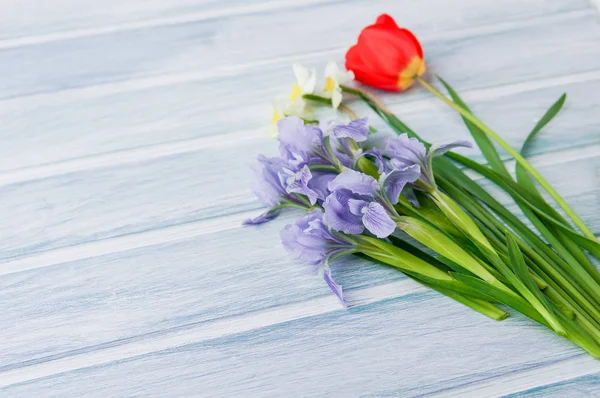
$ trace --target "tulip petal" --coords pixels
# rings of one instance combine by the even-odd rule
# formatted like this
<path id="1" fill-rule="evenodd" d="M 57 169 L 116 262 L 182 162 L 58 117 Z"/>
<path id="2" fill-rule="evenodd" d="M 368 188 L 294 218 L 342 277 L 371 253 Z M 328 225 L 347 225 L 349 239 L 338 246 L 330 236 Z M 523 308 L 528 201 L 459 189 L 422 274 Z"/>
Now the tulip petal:
<path id="1" fill-rule="evenodd" d="M 360 34 L 356 45 L 349 49 L 346 55 L 346 68 L 354 72 L 355 79 L 365 84 L 389 91 L 400 91 L 409 87 L 414 82 L 413 75 L 423 75 L 425 68 L 422 47 L 412 32 L 398 26 L 391 16 L 382 13 L 373 25 L 365 27 Z"/>
<path id="2" fill-rule="evenodd" d="M 366 85 L 389 91 L 398 91 L 400 90 L 397 84 L 397 77 L 378 74 L 367 67 L 360 56 L 360 50 L 357 45 L 355 45 L 349 49 L 346 55 L 346 60 L 345 67 L 353 72 L 356 80 Z"/>
<path id="3" fill-rule="evenodd" d="M 394 19 L 390 15 L 386 14 L 381 14 L 377 19 L 375 24 L 387 26 L 393 28 L 398 28 L 398 26 Z"/>

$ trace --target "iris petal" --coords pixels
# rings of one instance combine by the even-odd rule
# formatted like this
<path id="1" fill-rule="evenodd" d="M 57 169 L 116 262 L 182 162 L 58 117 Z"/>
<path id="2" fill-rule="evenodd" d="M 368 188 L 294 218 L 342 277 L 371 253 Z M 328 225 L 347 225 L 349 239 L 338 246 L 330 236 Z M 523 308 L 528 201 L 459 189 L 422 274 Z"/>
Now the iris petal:
<path id="1" fill-rule="evenodd" d="M 371 202 L 362 219 L 364 226 L 372 233 L 379 238 L 384 238 L 392 234 L 396 228 L 396 224 L 390 217 L 381 204 L 375 202 Z"/>
<path id="2" fill-rule="evenodd" d="M 372 177 L 354 170 L 345 170 L 329 183 L 328 188 L 332 192 L 338 189 L 347 189 L 356 194 L 374 197 L 378 188 L 377 181 Z"/>

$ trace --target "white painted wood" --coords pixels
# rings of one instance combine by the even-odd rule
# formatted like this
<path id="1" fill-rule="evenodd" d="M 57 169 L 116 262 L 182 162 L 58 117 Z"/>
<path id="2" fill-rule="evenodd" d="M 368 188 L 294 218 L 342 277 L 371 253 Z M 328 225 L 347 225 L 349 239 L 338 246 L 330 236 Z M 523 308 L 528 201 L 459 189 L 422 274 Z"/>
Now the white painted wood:
<path id="1" fill-rule="evenodd" d="M 91 356 L 99 356 L 99 363 L 112 359 L 116 362 L 57 375 L 7 388 L 6 393 L 12 396 L 26 396 L 37 391 L 49 391 L 51 395 L 126 395 L 231 396 L 247 395 L 260 396 L 416 396 L 444 391 L 449 395 L 453 388 L 457 392 L 473 383 L 491 384 L 507 375 L 551 368 L 560 364 L 571 365 L 582 355 L 567 342 L 540 327 L 532 326 L 520 316 L 499 323 L 462 309 L 457 303 L 429 292 L 376 303 L 345 311 L 337 311 L 251 332 L 179 347 L 175 344 L 161 352 L 151 353 L 127 360 L 119 355 L 133 353 L 145 342 L 134 342 L 135 347 L 110 348 L 103 353 L 101 349 L 78 358 L 72 357 L 56 363 L 57 368 L 82 364 Z M 600 370 L 600 364 L 585 358 L 578 363 L 588 366 L 587 371 Z M 33 369 L 38 372 L 52 372 L 53 364 L 49 363 Z M 170 338 L 169 342 L 186 341 L 185 333 Z M 8 377 L 21 377 L 21 370 L 7 372 Z M 93 385 L 81 382 L 88 379 Z M 427 305 L 428 311 L 420 310 Z"/>
<path id="2" fill-rule="evenodd" d="M 0 198 L 0 262 L 0 396 L 413 396 L 425 394 L 492 396 L 515 393 L 558 395 L 583 384 L 581 392 L 597 393 L 598 364 L 568 342 L 518 316 L 498 324 L 412 282 L 395 271 L 355 259 L 334 263 L 334 271 L 355 306 L 343 311 L 310 267 L 289 260 L 278 243 L 277 231 L 295 217 L 292 213 L 262 228 L 241 228 L 238 223 L 261 208 L 248 189 L 248 165 L 258 152 L 275 151 L 275 144 L 264 137 L 270 98 L 288 87 L 294 59 L 322 66 L 327 59 L 340 59 L 360 29 L 382 10 L 401 17 L 423 40 L 431 73 L 440 73 L 460 90 L 476 111 L 515 146 L 561 91 L 568 91 L 572 102 L 531 149 L 535 162 L 596 232 L 600 230 L 598 188 L 599 152 L 600 29 L 597 11 L 586 1 L 411 1 L 342 2 L 332 1 L 219 2 L 204 0 L 102 2 L 56 0 L 33 7 L 26 1 L 6 0 L 0 6 Z M 400 96 L 382 96 L 415 129 L 434 142 L 466 137 L 457 117 L 417 89 Z"/>
<path id="3" fill-rule="evenodd" d="M 290 63 L 299 56 L 289 56 L 272 63 L 252 65 L 243 60 L 241 65 L 230 65 L 223 69 L 194 71 L 88 86 L 92 81 L 83 81 L 84 87 L 67 90 L 77 80 L 73 73 L 91 74 L 90 68 L 104 68 L 102 60 L 108 49 L 100 47 L 95 55 L 80 60 L 92 64 L 76 68 L 70 63 L 61 68 L 51 61 L 51 73 L 63 73 L 70 85 L 59 84 L 61 91 L 22 97 L 0 103 L 0 115 L 4 128 L 0 135 L 7 142 L 1 149 L 0 171 L 135 147 L 145 146 L 263 126 L 270 114 L 269 103 L 273 96 L 287 91 L 291 80 Z M 594 15 L 579 11 L 574 14 L 561 14 L 537 26 L 527 19 L 494 34 L 478 37 L 476 32 L 465 32 L 466 36 L 440 41 L 445 35 L 438 35 L 427 50 L 432 72 L 438 72 L 436 64 L 444 65 L 443 73 L 460 91 L 518 81 L 528 81 L 523 74 L 536 72 L 535 77 L 550 79 L 600 68 L 600 35 Z M 499 52 L 502 47 L 510 47 L 519 61 L 519 66 L 514 65 L 514 59 L 509 57 L 482 57 L 481 72 L 464 73 L 464 60 L 458 55 L 465 51 L 476 53 Z M 14 58 L 1 59 L 6 52 L 0 52 L 0 67 L 12 68 L 0 76 L 0 87 L 5 82 L 3 93 L 8 94 L 15 83 L 21 90 L 27 83 L 15 77 L 20 73 L 28 73 L 26 67 L 15 68 Z M 342 48 L 308 57 L 308 61 L 321 66 L 329 59 L 339 59 L 343 53 Z M 33 91 L 44 91 L 42 78 L 37 67 L 42 61 L 31 59 Z M 556 52 L 564 53 L 565 58 L 580 59 L 576 65 L 552 62 Z M 175 68 L 179 70 L 192 67 L 189 62 L 201 62 L 202 57 L 191 56 Z M 132 45 L 122 53 L 126 57 L 132 57 L 147 47 Z M 168 53 L 156 53 L 161 47 L 147 56 L 169 60 Z M 233 122 L 229 116 L 233 108 L 240 114 L 239 118 Z M 65 56 L 77 56 L 77 52 L 67 45 Z M 135 61 L 119 59 L 126 68 L 132 68 Z M 356 35 L 357 28 L 342 31 L 346 37 Z M 98 70 L 93 76 L 106 77 L 108 72 Z M 45 59 L 59 56 L 53 53 L 42 55 Z M 250 102 L 243 93 L 253 93 Z M 422 93 L 414 93 L 409 98 L 422 96 Z M 338 44 L 346 47 L 348 38 Z M 53 74 L 52 83 L 61 79 Z M 106 39 L 110 49 L 112 41 Z M 474 55 L 465 54 L 470 60 Z"/>
<path id="4" fill-rule="evenodd" d="M 510 398 L 521 397 L 553 397 L 557 398 L 570 397 L 578 397 L 582 396 L 587 397 L 594 397 L 598 395 L 598 390 L 600 382 L 600 375 L 596 373 L 546 385 L 529 389 L 529 390 L 509 395 Z"/>
<path id="5" fill-rule="evenodd" d="M 346 12 L 361 6 L 358 2 L 340 2 L 324 0 L 284 0 L 266 1 L 230 0 L 226 2 L 215 0 L 172 0 L 167 3 L 159 0 L 142 1 L 135 0 L 124 3 L 117 0 L 107 0 L 100 4 L 93 0 L 82 0 L 74 3 L 70 0 L 55 0 L 41 4 L 33 0 L 4 0 L 0 5 L 0 37 L 6 41 L 17 41 L 27 37 L 26 43 L 32 42 L 31 37 L 36 37 L 39 41 L 64 40 L 64 36 L 54 36 L 68 33 L 68 38 L 84 32 L 87 36 L 114 33 L 110 28 L 120 31 L 147 28 L 255 13 L 262 13 L 295 7 L 302 7 L 339 2 Z M 435 23 L 435 29 L 439 30 L 443 26 L 450 28 L 482 24 L 489 18 L 495 21 L 543 15 L 588 7 L 588 3 L 583 0 L 570 1 L 552 0 L 505 1 L 503 7 L 492 1 L 464 1 L 459 9 L 439 0 L 435 5 L 440 12 L 430 14 L 429 19 Z M 411 21 L 417 18 L 423 18 L 431 3 L 411 1 L 409 7 L 403 7 L 403 15 Z M 394 3 L 383 6 L 375 2 L 372 8 L 380 8 L 376 11 L 393 10 Z"/>
<path id="6" fill-rule="evenodd" d="M 0 170 L 7 170 L 102 153 L 260 127 L 270 120 L 270 100 L 276 95 L 287 92 L 291 79 L 290 64 L 294 61 L 306 61 L 321 68 L 327 60 L 342 58 L 345 47 L 351 43 L 365 18 L 356 16 L 356 27 L 344 29 L 334 38 L 336 48 L 332 50 L 328 40 L 317 40 L 324 35 L 318 32 L 303 44 L 318 52 L 301 57 L 303 47 L 290 54 L 289 43 L 270 51 L 278 55 L 264 60 L 268 45 L 256 52 L 254 61 L 247 59 L 228 59 L 231 52 L 224 50 L 222 56 L 213 48 L 193 42 L 181 51 L 188 55 L 177 62 L 169 54 L 170 46 L 149 47 L 123 39 L 117 62 L 101 62 L 113 42 L 109 36 L 103 46 L 89 48 L 85 40 L 81 45 L 96 53 L 82 58 L 71 46 L 65 45 L 65 57 L 79 57 L 76 62 L 88 63 L 80 66 L 64 61 L 68 67 L 57 68 L 52 58 L 63 59 L 53 50 L 48 54 L 36 54 L 50 64 L 48 79 L 58 87 L 42 87 L 44 78 L 37 68 L 42 61 L 35 57 L 28 61 L 31 67 L 14 68 L 16 55 L 9 51 L 0 52 L 0 73 L 3 67 L 12 69 L 0 75 L 0 96 L 25 95 L 22 89 L 31 83 L 28 93 L 39 92 L 31 97 L 27 95 L 0 102 L 0 115 L 4 128 L 0 136 L 7 142 L 0 150 Z M 600 66 L 600 33 L 595 15 L 584 10 L 540 19 L 518 21 L 495 31 L 486 25 L 486 35 L 479 30 L 465 30 L 453 36 L 437 34 L 425 43 L 432 73 L 442 73 L 460 91 L 539 79 L 550 80 L 597 70 Z M 482 57 L 477 71 L 464 61 L 491 50 L 492 56 Z M 159 68 L 162 74 L 150 77 L 140 69 L 145 66 Z M 169 59 L 173 67 L 141 61 L 145 56 L 153 60 Z M 557 51 L 566 59 L 579 59 L 577 63 L 554 63 Z M 424 92 L 414 92 L 405 99 L 423 98 Z M 205 64 L 206 57 L 213 60 L 215 69 Z M 506 57 L 503 48 L 511 48 L 512 57 Z M 250 45 L 233 43 L 241 51 Z M 239 116 L 235 121 L 229 116 L 234 109 Z M 18 78 L 21 74 L 30 74 L 33 78 Z M 10 85 L 16 85 L 19 91 L 11 91 Z M 34 149 L 44 146 L 43 154 Z M 84 75 L 80 80 L 74 73 Z M 62 79 L 68 83 L 58 83 Z"/>

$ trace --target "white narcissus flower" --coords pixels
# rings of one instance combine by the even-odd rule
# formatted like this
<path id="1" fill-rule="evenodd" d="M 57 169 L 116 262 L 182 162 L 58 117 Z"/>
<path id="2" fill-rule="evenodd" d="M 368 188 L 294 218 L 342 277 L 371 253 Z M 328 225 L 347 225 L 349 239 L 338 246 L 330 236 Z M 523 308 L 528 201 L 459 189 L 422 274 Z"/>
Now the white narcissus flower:
<path id="1" fill-rule="evenodd" d="M 307 94 L 312 94 L 314 91 L 316 83 L 316 73 L 315 69 L 308 69 L 303 66 L 298 64 L 294 64 L 293 69 L 296 80 L 296 82 L 293 86 L 290 95 L 290 101 L 296 101 L 300 95 Z"/>
<path id="2" fill-rule="evenodd" d="M 316 83 L 316 72 L 314 68 L 310 69 L 298 64 L 294 64 L 293 69 L 296 81 L 292 86 L 289 96 L 276 98 L 273 102 L 273 110 L 272 125 L 270 135 L 276 137 L 277 135 L 277 122 L 282 118 L 288 116 L 297 116 L 301 118 L 306 118 L 306 103 L 302 96 L 305 94 L 311 94 L 314 92 Z"/>
<path id="3" fill-rule="evenodd" d="M 327 65 L 325 69 L 325 83 L 323 89 L 325 93 L 331 97 L 332 101 L 332 105 L 336 110 L 342 102 L 342 90 L 340 86 L 354 80 L 354 73 L 351 71 L 345 71 L 340 69 L 335 62 L 331 61 Z"/>

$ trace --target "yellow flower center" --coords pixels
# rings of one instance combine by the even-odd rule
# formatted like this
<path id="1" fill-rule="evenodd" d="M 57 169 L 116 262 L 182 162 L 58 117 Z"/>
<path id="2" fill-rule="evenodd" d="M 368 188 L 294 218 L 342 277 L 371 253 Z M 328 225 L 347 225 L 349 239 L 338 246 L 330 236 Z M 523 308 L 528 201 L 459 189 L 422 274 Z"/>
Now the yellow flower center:
<path id="1" fill-rule="evenodd" d="M 296 83 L 294 83 L 289 97 L 290 101 L 296 101 L 297 98 L 302 94 L 302 90 L 300 86 Z"/>
<path id="2" fill-rule="evenodd" d="M 426 65 L 424 60 L 416 55 L 411 60 L 407 66 L 399 75 L 397 84 L 400 89 L 404 90 L 411 86 L 414 82 L 414 76 L 420 76 L 424 74 L 426 69 Z"/>
<path id="3" fill-rule="evenodd" d="M 325 82 L 323 90 L 327 92 L 333 92 L 335 88 L 335 80 L 331 77 L 327 77 L 325 81 Z"/>
<path id="4" fill-rule="evenodd" d="M 282 115 L 275 109 L 274 109 L 272 118 L 271 123 L 273 124 L 277 124 L 277 123 L 282 117 Z"/>

